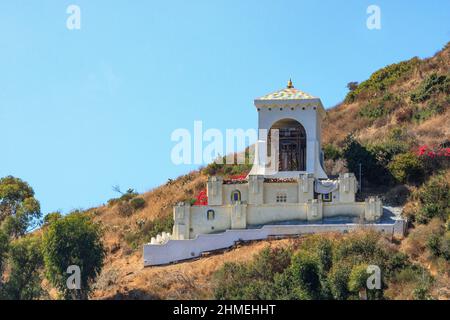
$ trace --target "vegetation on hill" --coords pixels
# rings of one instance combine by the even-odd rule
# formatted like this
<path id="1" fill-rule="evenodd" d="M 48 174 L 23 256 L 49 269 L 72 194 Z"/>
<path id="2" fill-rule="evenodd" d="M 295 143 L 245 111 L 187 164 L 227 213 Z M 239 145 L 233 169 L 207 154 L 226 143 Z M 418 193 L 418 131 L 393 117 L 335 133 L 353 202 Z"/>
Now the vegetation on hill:
<path id="1" fill-rule="evenodd" d="M 227 298 L 356 299 L 366 296 L 371 299 L 413 299 L 450 298 L 449 280 L 450 214 L 449 164 L 450 154 L 450 44 L 444 49 L 429 59 L 416 58 L 388 66 L 373 73 L 367 81 L 348 83 L 349 92 L 343 103 L 329 110 L 323 125 L 323 137 L 326 172 L 331 175 L 352 171 L 358 176 L 361 168 L 363 190 L 357 196 L 362 199 L 371 194 L 382 196 L 385 204 L 404 206 L 404 214 L 409 220 L 409 235 L 403 240 L 387 239 L 377 234 L 362 232 L 346 235 L 308 236 L 295 240 L 264 241 L 272 246 L 261 251 L 263 244 L 250 244 L 222 254 L 183 264 L 143 269 L 141 246 L 161 231 L 172 232 L 172 207 L 179 202 L 194 203 L 198 195 L 205 191 L 207 175 L 221 175 L 226 178 L 248 174 L 251 161 L 238 165 L 213 164 L 179 177 L 141 195 L 132 189 L 122 192 L 119 187 L 114 188 L 120 195 L 99 207 L 63 215 L 55 211 L 43 217 L 33 190 L 26 182 L 14 177 L 0 178 L 0 299 L 74 298 Z M 362 287 L 368 275 L 363 271 L 372 263 L 382 267 L 382 285 L 381 290 L 367 291 Z M 69 264 L 81 266 L 83 289 L 75 292 L 66 290 L 65 281 Z"/>
<path id="2" fill-rule="evenodd" d="M 56 297 L 60 296 L 67 299 L 87 299 L 92 284 L 102 268 L 104 257 L 104 249 L 102 241 L 100 225 L 93 223 L 91 216 L 85 212 L 75 212 L 63 217 L 57 213 L 51 214 L 44 220 L 45 224 L 41 230 L 26 234 L 26 231 L 42 223 L 39 203 L 34 197 L 34 191 L 26 182 L 11 176 L 0 179 L 0 299 L 36 299 L 48 297 L 49 292 L 45 290 L 44 281 L 50 282 L 56 290 Z M 69 290 L 67 283 L 67 273 L 71 265 L 80 268 L 80 287 L 75 290 Z"/>
<path id="3" fill-rule="evenodd" d="M 215 298 L 220 299 L 336 299 L 340 300 L 365 298 L 372 299 L 386 299 L 384 292 L 391 282 L 414 282 L 415 287 L 412 294 L 414 298 L 421 299 L 428 296 L 422 292 L 427 291 L 431 285 L 432 278 L 429 273 L 419 265 L 411 262 L 406 254 L 400 252 L 397 247 L 384 238 L 379 233 L 361 231 L 350 235 L 310 236 L 296 246 L 272 249 L 267 248 L 256 255 L 252 261 L 245 263 L 226 263 L 215 273 Z M 367 282 L 371 274 L 366 271 L 370 265 L 377 266 L 382 270 L 379 289 L 375 283 L 371 290 L 367 286 Z M 403 275 L 408 274 L 408 279 Z"/>

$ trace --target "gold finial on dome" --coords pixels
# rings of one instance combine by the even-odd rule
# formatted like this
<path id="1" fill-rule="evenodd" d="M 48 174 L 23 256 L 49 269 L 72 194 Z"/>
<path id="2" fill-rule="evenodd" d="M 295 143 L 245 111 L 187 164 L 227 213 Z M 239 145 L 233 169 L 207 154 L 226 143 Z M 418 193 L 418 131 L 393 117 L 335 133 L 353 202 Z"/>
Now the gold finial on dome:
<path id="1" fill-rule="evenodd" d="M 293 84 L 291 79 L 289 79 L 287 86 L 288 89 L 294 88 Z"/>

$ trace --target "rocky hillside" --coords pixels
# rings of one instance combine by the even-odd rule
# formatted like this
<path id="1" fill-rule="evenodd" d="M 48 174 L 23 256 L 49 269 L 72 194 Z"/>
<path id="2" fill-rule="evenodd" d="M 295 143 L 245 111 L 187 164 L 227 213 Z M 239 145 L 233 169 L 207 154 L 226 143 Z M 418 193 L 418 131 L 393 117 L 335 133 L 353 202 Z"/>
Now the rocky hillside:
<path id="1" fill-rule="evenodd" d="M 449 264 L 433 258 L 426 244 L 431 233 L 441 229 L 443 223 L 437 222 L 431 228 L 429 221 L 435 219 L 433 215 L 425 216 L 420 209 L 425 205 L 420 196 L 422 185 L 428 179 L 427 175 L 434 175 L 443 170 L 448 181 L 448 167 L 440 161 L 434 168 L 415 168 L 409 159 L 405 170 L 404 163 L 405 154 L 415 153 L 418 148 L 425 146 L 436 153 L 450 145 L 450 45 L 448 45 L 434 56 L 424 60 L 417 58 L 391 65 L 377 71 L 367 80 L 361 83 L 349 85 L 350 90 L 343 103 L 329 110 L 323 129 L 323 142 L 326 147 L 327 169 L 330 174 L 353 168 L 345 159 L 350 153 L 348 133 L 352 132 L 354 141 L 374 156 L 376 164 L 389 171 L 396 181 L 387 181 L 383 191 L 390 190 L 385 200 L 394 198 L 401 193 L 400 202 L 410 206 L 409 214 L 416 227 L 408 238 L 396 244 L 397 249 L 407 253 L 413 259 L 438 276 L 431 291 L 435 297 L 448 298 L 449 291 L 448 274 L 439 272 Z M 181 201 L 192 201 L 199 192 L 204 189 L 208 173 L 231 175 L 245 173 L 250 166 L 223 166 L 213 165 L 169 181 L 164 185 L 139 195 L 131 190 L 101 207 L 88 210 L 95 220 L 104 226 L 104 242 L 108 252 L 104 268 L 97 282 L 93 298 L 213 298 L 211 277 L 225 262 L 237 262 L 248 261 L 267 244 L 273 247 L 287 245 L 292 240 L 266 241 L 244 245 L 234 250 L 193 261 L 169 266 L 142 268 L 142 245 L 158 232 L 171 230 L 172 206 Z M 391 298 L 412 298 L 411 292 L 404 293 L 405 288 L 392 285 L 390 289 Z M 419 180 L 414 174 L 416 169 L 420 175 Z M 439 208 L 448 213 L 448 208 Z M 371 177 L 366 177 L 370 185 Z"/>

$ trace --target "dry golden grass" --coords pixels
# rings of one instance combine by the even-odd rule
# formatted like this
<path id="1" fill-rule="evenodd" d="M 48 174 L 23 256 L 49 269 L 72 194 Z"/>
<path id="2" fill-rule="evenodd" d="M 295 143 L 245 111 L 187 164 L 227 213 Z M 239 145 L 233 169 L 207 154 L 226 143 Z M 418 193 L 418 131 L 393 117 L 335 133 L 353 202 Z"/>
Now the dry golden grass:
<path id="1" fill-rule="evenodd" d="M 112 258 L 106 265 L 97 283 L 97 288 L 91 298 L 98 299 L 130 298 L 143 299 L 211 299 L 213 295 L 213 273 L 226 262 L 243 262 L 251 260 L 255 254 L 267 246 L 274 247 L 287 246 L 296 240 L 289 239 L 271 240 L 250 243 L 205 257 L 176 264 L 143 268 L 141 252 L 136 252 L 129 256 Z"/>

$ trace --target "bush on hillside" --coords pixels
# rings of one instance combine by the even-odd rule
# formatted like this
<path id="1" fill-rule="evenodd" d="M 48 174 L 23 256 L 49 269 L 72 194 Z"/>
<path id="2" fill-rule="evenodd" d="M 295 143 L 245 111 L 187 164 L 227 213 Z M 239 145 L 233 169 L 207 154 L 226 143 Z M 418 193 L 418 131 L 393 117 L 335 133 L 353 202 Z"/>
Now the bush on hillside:
<path id="1" fill-rule="evenodd" d="M 423 80 L 423 81 L 416 91 L 414 91 L 410 96 L 412 101 L 417 103 L 426 101 L 431 98 L 435 94 L 442 93 L 446 94 L 450 94 L 450 77 L 446 75 L 440 75 L 433 73 Z"/>
<path id="2" fill-rule="evenodd" d="M 414 58 L 409 60 L 394 64 L 389 65 L 373 73 L 368 80 L 365 81 L 358 85 L 358 87 L 354 90 L 349 92 L 345 98 L 345 102 L 351 103 L 361 96 L 368 97 L 374 96 L 378 93 L 385 91 L 389 86 L 398 81 L 405 78 L 420 62 L 420 58 Z"/>
<path id="3" fill-rule="evenodd" d="M 424 178 L 424 168 L 422 163 L 418 156 L 410 152 L 406 152 L 408 153 L 397 154 L 389 164 L 388 167 L 391 173 L 395 178 L 398 182 L 403 183 L 415 183 L 414 184 L 422 182 Z"/>
<path id="4" fill-rule="evenodd" d="M 359 171 L 359 166 L 361 163 L 362 174 L 363 178 L 370 183 L 375 184 L 389 184 L 393 179 L 387 168 L 380 164 L 376 158 L 376 155 L 369 151 L 368 148 L 355 139 L 354 136 L 351 135 L 346 138 L 343 150 L 343 156 L 346 160 L 349 171 L 357 174 Z"/>
<path id="5" fill-rule="evenodd" d="M 138 196 L 138 193 L 133 190 L 135 189 L 129 189 L 124 193 L 122 193 L 118 187 L 113 187 L 115 188 L 113 189 L 122 194 L 119 198 L 113 198 L 109 200 L 108 201 L 108 206 L 110 206 L 110 207 L 122 202 L 127 202 L 134 198 L 134 197 Z"/>
<path id="6" fill-rule="evenodd" d="M 131 248 L 135 249 L 139 248 L 142 244 L 150 242 L 151 238 L 156 236 L 164 232 L 172 233 L 173 225 L 173 219 L 171 215 L 167 215 L 162 217 L 158 217 L 152 220 L 148 221 L 138 230 L 129 232 L 125 234 L 124 238 L 127 243 Z"/>
<path id="7" fill-rule="evenodd" d="M 427 223 L 436 216 L 443 221 L 447 220 L 450 214 L 450 183 L 446 178 L 445 174 L 436 174 L 411 194 L 411 201 L 417 204 L 409 208 L 405 213 L 418 223 Z"/>
<path id="8" fill-rule="evenodd" d="M 62 216 L 60 212 L 54 212 L 46 214 L 43 220 L 44 226 L 47 226 L 56 221 L 63 217 Z"/>
<path id="9" fill-rule="evenodd" d="M 419 147 L 416 152 L 417 155 L 421 160 L 424 166 L 427 175 L 430 175 L 441 170 L 449 169 L 450 165 L 450 147 L 445 147 L 445 142 L 441 147 L 435 148 L 425 145 Z"/>
<path id="10" fill-rule="evenodd" d="M 327 160 L 332 160 L 336 161 L 338 159 L 342 157 L 342 150 L 334 145 L 335 144 L 325 144 L 323 147 L 324 159 Z"/>
<path id="11" fill-rule="evenodd" d="M 426 107 L 416 107 L 412 115 L 413 122 L 420 123 L 436 115 L 442 114 L 445 110 L 444 106 L 434 101 L 430 101 L 427 105 Z"/>
<path id="12" fill-rule="evenodd" d="M 130 200 L 130 204 L 133 209 L 134 210 L 136 211 L 141 209 L 145 207 L 146 206 L 146 202 L 143 198 L 139 197 L 137 197 Z"/>
<path id="13" fill-rule="evenodd" d="M 8 265 L 9 269 L 8 274 L 8 279 L 3 288 L 0 287 L 0 297 L 1 295 L 1 288 L 4 289 L 4 298 L 14 300 L 29 300 L 38 299 L 43 295 L 43 290 L 41 286 L 42 278 L 43 259 L 40 236 L 28 236 L 11 242 L 8 255 Z"/>
<path id="14" fill-rule="evenodd" d="M 383 292 L 387 285 L 404 270 L 412 266 L 406 255 L 400 253 L 394 248 L 385 244 L 379 233 L 371 232 L 358 232 L 332 240 L 319 236 L 310 236 L 303 240 L 297 248 L 274 249 L 266 248 L 254 257 L 253 261 L 246 263 L 227 263 L 215 273 L 214 290 L 217 299 L 354 299 L 358 299 L 360 291 L 364 289 L 365 281 L 369 275 L 367 271 L 367 265 L 373 264 L 379 266 L 382 271 L 381 289 L 366 292 L 368 299 L 384 299 Z"/>

